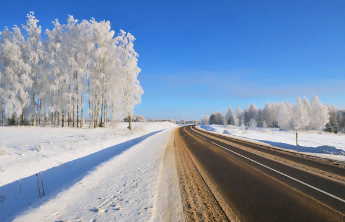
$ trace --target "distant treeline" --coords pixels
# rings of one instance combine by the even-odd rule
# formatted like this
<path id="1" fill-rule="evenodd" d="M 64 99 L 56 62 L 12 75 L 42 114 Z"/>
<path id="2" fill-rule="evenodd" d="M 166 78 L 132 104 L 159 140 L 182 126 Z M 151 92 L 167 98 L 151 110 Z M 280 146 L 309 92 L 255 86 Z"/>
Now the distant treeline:
<path id="1" fill-rule="evenodd" d="M 213 113 L 209 116 L 207 115 L 200 120 L 202 125 L 214 124 L 242 126 L 247 126 L 252 128 L 257 127 L 269 127 L 273 128 L 278 127 L 287 130 L 325 130 L 336 133 L 345 131 L 345 111 L 339 110 L 333 105 L 326 105 L 321 103 L 315 94 L 310 101 L 304 96 L 303 99 L 297 97 L 295 105 L 288 102 L 272 103 L 267 103 L 263 109 L 257 108 L 254 103 L 250 105 L 242 111 L 238 106 L 234 115 L 232 107 L 229 107 L 224 115 L 218 111 Z"/>

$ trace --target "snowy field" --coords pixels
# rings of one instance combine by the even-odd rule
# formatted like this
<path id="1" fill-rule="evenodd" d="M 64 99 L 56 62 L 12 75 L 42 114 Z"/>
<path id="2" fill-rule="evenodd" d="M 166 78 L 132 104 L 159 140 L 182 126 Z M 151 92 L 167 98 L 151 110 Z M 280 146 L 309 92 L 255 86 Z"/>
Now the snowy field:
<path id="1" fill-rule="evenodd" d="M 257 141 L 265 143 L 273 146 L 305 153 L 311 155 L 345 162 L 345 134 L 331 134 L 326 132 L 308 131 L 303 131 L 299 132 L 299 146 L 296 146 L 296 131 L 285 131 L 280 129 L 274 128 L 259 128 L 259 127 L 254 130 L 246 128 L 243 131 L 241 127 L 218 125 L 201 125 L 197 126 L 205 130 L 206 130 L 226 135 L 248 139 Z"/>
<path id="2" fill-rule="evenodd" d="M 134 221 L 138 220 L 147 221 L 154 217 L 154 205 L 162 157 L 169 134 L 178 125 L 167 123 L 134 123 L 134 131 L 128 131 L 126 123 L 118 123 L 115 129 L 107 128 L 88 129 L 27 127 L 0 127 L 0 221 L 47 221 Z"/>

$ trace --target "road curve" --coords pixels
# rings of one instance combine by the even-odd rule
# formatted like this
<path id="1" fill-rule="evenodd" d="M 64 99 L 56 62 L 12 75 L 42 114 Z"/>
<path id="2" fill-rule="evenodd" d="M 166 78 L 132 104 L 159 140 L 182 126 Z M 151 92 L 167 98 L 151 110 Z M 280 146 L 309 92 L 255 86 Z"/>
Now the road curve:
<path id="1" fill-rule="evenodd" d="M 224 221 L 224 216 L 231 221 L 345 221 L 345 168 L 333 164 L 316 161 L 311 158 L 281 150 L 207 132 L 192 126 L 178 128 L 175 137 L 175 150 L 181 193 L 186 220 L 191 221 L 217 220 Z M 190 181 L 194 181 L 192 186 Z"/>

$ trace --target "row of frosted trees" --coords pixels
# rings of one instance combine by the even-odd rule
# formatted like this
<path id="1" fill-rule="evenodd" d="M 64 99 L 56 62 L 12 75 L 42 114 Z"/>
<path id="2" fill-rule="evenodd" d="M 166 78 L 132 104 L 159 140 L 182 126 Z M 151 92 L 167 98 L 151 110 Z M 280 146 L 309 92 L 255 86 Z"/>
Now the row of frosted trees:
<path id="1" fill-rule="evenodd" d="M 201 119 L 201 124 L 207 125 L 210 124 L 233 125 L 239 126 L 244 125 L 251 127 L 272 127 L 270 128 L 278 127 L 287 130 L 322 130 L 326 128 L 331 132 L 337 132 L 341 129 L 345 130 L 345 112 L 337 109 L 334 105 L 326 105 L 321 103 L 318 97 L 314 95 L 310 101 L 305 97 L 296 99 L 296 104 L 292 104 L 288 102 L 273 103 L 266 103 L 264 109 L 259 108 L 253 103 L 242 111 L 238 106 L 235 115 L 231 106 L 229 107 L 224 116 L 220 111 L 211 113 L 210 117 L 207 115 Z"/>
<path id="2" fill-rule="evenodd" d="M 53 21 L 54 29 L 45 31 L 46 39 L 42 42 L 41 29 L 32 11 L 27 16 L 27 25 L 22 25 L 25 35 L 18 26 L 14 26 L 11 30 L 6 27 L 0 36 L 0 109 L 2 126 L 8 119 L 8 124 L 33 125 L 44 125 L 48 124 L 65 126 L 82 127 L 84 123 L 84 115 L 90 120 L 90 127 L 104 126 L 109 118 L 113 122 L 115 118 L 122 118 L 126 116 L 131 120 L 132 112 L 135 105 L 140 103 L 143 91 L 137 78 L 140 70 L 137 66 L 138 56 L 134 49 L 134 36 L 121 30 L 116 37 L 115 32 L 111 30 L 110 21 L 97 22 L 95 19 L 79 21 L 72 16 L 68 17 L 67 24 L 60 24 L 58 20 Z"/>

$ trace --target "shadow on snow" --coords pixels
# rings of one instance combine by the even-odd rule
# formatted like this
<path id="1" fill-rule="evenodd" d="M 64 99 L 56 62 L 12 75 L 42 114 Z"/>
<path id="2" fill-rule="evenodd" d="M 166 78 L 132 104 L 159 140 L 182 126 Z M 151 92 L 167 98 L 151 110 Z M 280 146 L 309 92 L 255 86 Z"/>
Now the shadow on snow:
<path id="1" fill-rule="evenodd" d="M 141 142 L 149 137 L 162 131 L 162 129 L 125 142 L 112 146 L 91 154 L 46 170 L 42 172 L 45 196 L 41 198 L 38 197 L 37 181 L 36 174 L 13 182 L 0 187 L 0 198 L 2 194 L 4 196 L 0 200 L 0 221 L 10 221 L 22 213 L 30 209 L 38 207 L 56 196 L 60 192 L 67 189 L 79 181 L 91 171 L 101 164 L 122 153 L 131 147 Z M 41 175 L 38 171 L 38 178 L 41 185 Z"/>

